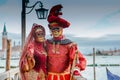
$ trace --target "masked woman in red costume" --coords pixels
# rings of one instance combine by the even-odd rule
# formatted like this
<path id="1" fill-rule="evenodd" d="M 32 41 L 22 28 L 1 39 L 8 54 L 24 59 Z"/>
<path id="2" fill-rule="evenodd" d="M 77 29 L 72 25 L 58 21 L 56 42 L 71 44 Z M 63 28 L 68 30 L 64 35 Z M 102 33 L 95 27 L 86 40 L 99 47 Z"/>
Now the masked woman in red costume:
<path id="1" fill-rule="evenodd" d="M 70 79 L 71 77 L 71 73 L 74 73 L 74 75 L 80 75 L 78 76 L 82 75 L 78 72 L 84 70 L 86 66 L 86 60 L 83 55 L 82 55 L 78 49 L 76 44 L 70 40 L 65 38 L 63 35 L 63 29 L 69 27 L 70 25 L 70 23 L 59 16 L 59 15 L 63 15 L 62 14 L 60 11 L 62 7 L 62 5 L 56 5 L 51 8 L 50 13 L 48 17 L 48 21 L 49 23 L 48 25 L 51 32 L 52 38 L 53 39 L 48 39 L 46 43 L 47 47 L 46 46 L 47 50 L 48 58 L 47 57 L 48 61 L 48 66 L 47 64 L 48 70 L 48 80 L 72 80 Z M 76 69 L 72 69 L 73 62 L 75 58 L 74 57 L 76 52 L 78 53 L 77 60 L 77 61 L 74 68 Z"/>
<path id="2" fill-rule="evenodd" d="M 46 56 L 47 54 L 45 48 L 45 30 L 43 26 L 37 24 L 33 24 L 33 26 L 30 33 L 29 34 L 27 38 L 24 46 L 23 49 L 20 60 L 19 64 L 21 77 L 21 80 L 45 80 L 47 72 L 46 71 L 46 58 L 47 60 Z"/>

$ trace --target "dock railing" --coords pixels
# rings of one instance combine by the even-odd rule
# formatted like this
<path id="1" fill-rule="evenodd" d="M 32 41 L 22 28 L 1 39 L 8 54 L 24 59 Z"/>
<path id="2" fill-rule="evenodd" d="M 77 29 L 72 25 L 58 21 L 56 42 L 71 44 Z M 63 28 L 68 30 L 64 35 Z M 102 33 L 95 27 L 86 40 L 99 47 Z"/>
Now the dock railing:
<path id="1" fill-rule="evenodd" d="M 1 73 L 0 74 L 0 80 L 20 80 L 19 69 L 20 68 L 14 68 L 16 69 L 11 69 L 5 72 Z"/>

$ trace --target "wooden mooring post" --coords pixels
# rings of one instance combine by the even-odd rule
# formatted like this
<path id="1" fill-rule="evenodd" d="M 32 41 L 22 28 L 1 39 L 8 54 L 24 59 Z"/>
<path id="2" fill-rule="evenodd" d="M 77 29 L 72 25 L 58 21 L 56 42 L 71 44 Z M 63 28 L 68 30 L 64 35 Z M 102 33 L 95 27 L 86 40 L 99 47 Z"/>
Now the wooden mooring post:
<path id="1" fill-rule="evenodd" d="M 7 38 L 7 49 L 6 62 L 6 71 L 10 70 L 10 62 L 11 50 L 11 40 L 8 40 Z M 10 78 L 5 79 L 8 80 L 10 80 Z"/>
<path id="2" fill-rule="evenodd" d="M 96 64 L 95 63 L 95 59 L 96 53 L 95 52 L 95 48 L 93 48 L 93 70 L 94 76 L 94 80 L 96 80 L 96 72 L 95 68 Z"/>

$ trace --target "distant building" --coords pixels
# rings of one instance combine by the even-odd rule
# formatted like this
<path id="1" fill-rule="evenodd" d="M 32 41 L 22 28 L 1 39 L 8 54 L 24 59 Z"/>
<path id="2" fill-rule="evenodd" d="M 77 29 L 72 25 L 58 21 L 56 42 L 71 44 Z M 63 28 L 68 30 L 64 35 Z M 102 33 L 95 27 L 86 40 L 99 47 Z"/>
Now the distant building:
<path id="1" fill-rule="evenodd" d="M 7 47 L 7 43 L 8 35 L 6 34 L 8 34 L 5 23 L 4 26 L 2 34 L 2 49 L 0 51 L 0 57 L 7 55 L 6 54 Z M 19 44 L 20 45 L 15 45 L 15 41 L 13 47 L 11 47 L 11 56 L 15 57 L 13 56 L 19 56 L 21 51 L 21 45 Z"/>
<path id="2" fill-rule="evenodd" d="M 6 25 L 4 23 L 4 26 L 2 34 L 2 51 L 5 51 L 7 48 L 7 34 Z"/>

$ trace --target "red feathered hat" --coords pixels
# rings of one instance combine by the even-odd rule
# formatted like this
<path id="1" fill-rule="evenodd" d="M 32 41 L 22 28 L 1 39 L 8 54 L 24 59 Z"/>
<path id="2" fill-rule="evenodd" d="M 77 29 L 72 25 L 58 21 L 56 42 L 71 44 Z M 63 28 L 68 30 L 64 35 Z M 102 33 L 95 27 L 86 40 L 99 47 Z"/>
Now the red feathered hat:
<path id="1" fill-rule="evenodd" d="M 61 8 L 63 8 L 61 4 L 57 4 L 59 5 L 56 5 L 52 7 L 48 16 L 48 19 L 47 19 L 49 23 L 49 27 L 58 26 L 65 28 L 69 27 L 70 25 L 70 23 L 64 19 L 59 17 L 59 15 L 62 15 L 62 12 L 60 12 L 61 10 Z"/>
<path id="2" fill-rule="evenodd" d="M 53 6 L 51 9 L 49 14 L 51 14 L 55 16 L 63 15 L 62 14 L 62 12 L 59 12 L 62 10 L 60 9 L 64 7 L 60 4 L 57 5 Z"/>

